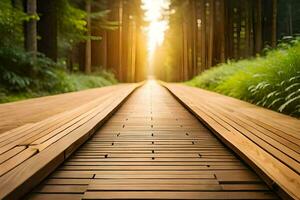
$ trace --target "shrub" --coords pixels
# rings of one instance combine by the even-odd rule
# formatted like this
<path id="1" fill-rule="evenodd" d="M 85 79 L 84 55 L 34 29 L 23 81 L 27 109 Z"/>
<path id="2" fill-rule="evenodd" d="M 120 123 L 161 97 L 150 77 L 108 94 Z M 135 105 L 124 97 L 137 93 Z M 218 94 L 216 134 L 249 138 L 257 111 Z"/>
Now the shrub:
<path id="1" fill-rule="evenodd" d="M 276 111 L 299 117 L 300 115 L 300 42 L 295 40 L 292 45 L 281 45 L 278 49 L 268 52 L 266 56 L 253 59 L 224 64 L 207 71 L 190 81 L 188 84 L 194 86 L 218 92 L 230 96 L 251 102 L 260 106 L 272 109 Z"/>
<path id="2" fill-rule="evenodd" d="M 100 74 L 100 72 L 90 75 L 79 74 L 79 73 L 69 75 L 69 82 L 73 91 L 84 90 L 84 89 L 100 87 L 111 85 L 117 83 L 117 80 L 115 79 L 113 74 L 109 72 L 104 71 L 102 72 Z"/>
<path id="3" fill-rule="evenodd" d="M 5 88 L 9 91 L 16 92 L 26 92 L 40 90 L 47 91 L 64 90 L 68 91 L 68 85 L 66 82 L 66 74 L 61 66 L 50 59 L 41 54 L 38 54 L 35 56 L 30 53 L 24 52 L 24 50 L 16 48 L 0 48 L 0 85 Z"/>
<path id="4" fill-rule="evenodd" d="M 35 57 L 30 53 L 25 52 L 20 49 L 4 48 L 0 48 L 0 103 L 42 96 L 53 94 L 82 90 L 90 88 L 101 87 L 118 83 L 113 74 L 107 71 L 99 71 L 90 75 L 78 74 L 80 73 L 72 74 L 68 74 L 62 65 L 54 62 L 41 54 L 39 54 Z"/>

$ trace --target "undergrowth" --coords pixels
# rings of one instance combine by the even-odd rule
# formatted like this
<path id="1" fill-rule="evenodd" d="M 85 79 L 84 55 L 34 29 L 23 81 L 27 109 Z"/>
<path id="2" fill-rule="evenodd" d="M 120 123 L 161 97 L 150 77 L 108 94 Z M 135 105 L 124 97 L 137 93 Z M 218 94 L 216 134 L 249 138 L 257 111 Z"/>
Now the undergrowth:
<path id="1" fill-rule="evenodd" d="M 187 83 L 189 85 L 206 89 L 247 101 L 257 105 L 261 106 L 296 117 L 300 117 L 300 44 L 299 40 L 296 40 L 290 45 L 281 44 L 277 49 L 267 52 L 266 56 L 254 58 L 246 60 L 236 61 L 230 61 L 227 63 L 222 64 L 204 72 Z"/>
<path id="2" fill-rule="evenodd" d="M 67 73 L 63 64 L 57 63 L 41 54 L 37 54 L 35 57 L 30 53 L 28 53 L 21 49 L 15 48 L 0 48 L 0 103 L 9 102 L 29 98 L 75 91 L 91 88 L 100 87 L 110 85 L 117 83 L 117 81 L 112 73 L 105 71 L 100 71 L 90 75 L 86 75 L 78 73 L 72 74 Z"/>

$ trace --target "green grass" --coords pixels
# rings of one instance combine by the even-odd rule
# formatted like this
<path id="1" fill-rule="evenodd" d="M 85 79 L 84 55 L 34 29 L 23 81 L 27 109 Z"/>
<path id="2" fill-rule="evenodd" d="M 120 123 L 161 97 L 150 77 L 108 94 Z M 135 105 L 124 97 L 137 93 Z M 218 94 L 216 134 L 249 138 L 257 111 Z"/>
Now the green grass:
<path id="1" fill-rule="evenodd" d="M 6 89 L 0 87 L 0 103 L 3 103 L 17 101 L 32 98 L 50 95 L 63 93 L 83 90 L 87 89 L 107 86 L 119 83 L 114 77 L 112 73 L 104 71 L 88 75 L 78 73 L 74 74 L 68 74 L 64 73 L 64 77 L 61 82 L 59 86 L 52 90 L 32 90 L 13 92 Z"/>
<path id="2" fill-rule="evenodd" d="M 110 85 L 118 83 L 117 82 L 117 81 L 111 74 L 111 77 L 105 77 L 107 76 L 92 74 L 94 75 L 76 74 L 72 74 L 68 76 L 69 82 L 73 91 L 77 91 L 86 89 L 93 88 L 101 87 Z"/>
<path id="3" fill-rule="evenodd" d="M 281 48 L 268 52 L 265 57 L 261 57 L 222 64 L 204 72 L 187 83 L 189 85 L 206 89 L 213 91 L 250 102 L 254 104 L 296 117 L 300 117 L 300 42 L 295 41 L 292 46 Z"/>

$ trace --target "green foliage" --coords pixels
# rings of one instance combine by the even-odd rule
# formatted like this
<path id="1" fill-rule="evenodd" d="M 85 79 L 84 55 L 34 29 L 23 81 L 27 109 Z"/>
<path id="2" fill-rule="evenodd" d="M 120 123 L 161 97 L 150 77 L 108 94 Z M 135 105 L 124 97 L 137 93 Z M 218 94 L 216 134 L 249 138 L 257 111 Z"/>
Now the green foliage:
<path id="1" fill-rule="evenodd" d="M 22 45 L 23 41 L 23 30 L 22 32 L 23 27 L 23 23 L 24 21 L 29 19 L 27 15 L 17 8 L 13 8 L 10 2 L 10 0 L 1 0 L 0 3 L 0 46 L 11 46 Z"/>
<path id="2" fill-rule="evenodd" d="M 78 73 L 74 74 L 68 74 L 64 71 L 59 70 L 54 72 L 57 77 L 60 77 L 58 83 L 57 81 L 55 85 L 55 89 L 45 90 L 38 90 L 33 88 L 29 90 L 28 88 L 22 90 L 18 90 L 18 92 L 14 92 L 10 90 L 8 90 L 0 84 L 0 103 L 9 102 L 26 99 L 30 98 L 43 96 L 55 94 L 82 90 L 86 89 L 106 86 L 116 84 L 118 81 L 114 77 L 112 73 L 105 71 L 98 72 L 91 75 L 87 75 Z"/>
<path id="3" fill-rule="evenodd" d="M 87 35 L 87 26 L 86 28 L 87 23 L 86 19 L 89 14 L 94 23 L 91 25 L 95 24 L 92 29 L 96 30 L 100 28 L 105 29 L 114 29 L 119 25 L 115 22 L 107 20 L 107 17 L 110 11 L 100 6 L 104 3 L 92 3 L 95 4 L 99 4 L 98 6 L 94 5 L 96 9 L 97 7 L 97 11 L 92 13 L 85 13 L 87 12 L 81 8 L 84 8 L 85 0 L 69 1 L 71 0 L 60 0 L 57 5 L 58 21 L 58 37 L 59 53 L 60 57 L 67 57 L 71 49 L 76 45 L 81 42 L 83 42 L 88 39 L 95 40 L 99 40 L 102 38 L 97 36 Z"/>
<path id="4" fill-rule="evenodd" d="M 2 87 L 6 88 L 6 90 L 14 92 L 26 92 L 42 90 L 45 91 L 50 91 L 62 90 L 62 88 L 66 87 L 66 91 L 68 90 L 65 81 L 65 74 L 63 71 L 64 69 L 50 59 L 45 57 L 41 54 L 38 54 L 35 56 L 30 53 L 25 52 L 21 49 L 15 48 L 0 48 L 0 83 Z"/>
<path id="5" fill-rule="evenodd" d="M 80 74 L 73 74 L 69 75 L 69 82 L 73 91 L 84 90 L 84 89 L 100 87 L 111 85 L 117 83 L 117 81 L 112 74 L 108 72 L 103 72 L 104 76 L 99 74 L 88 75 Z"/>
<path id="6" fill-rule="evenodd" d="M 86 32 L 87 32 L 86 25 L 86 12 L 80 9 L 75 7 L 74 5 L 70 4 L 68 0 L 62 0 L 58 2 L 57 8 L 58 18 L 59 42 L 58 41 L 60 54 L 62 56 L 66 56 L 65 54 L 70 50 L 71 50 L 73 46 L 80 42 L 84 41 L 87 37 Z"/>
<path id="7" fill-rule="evenodd" d="M 112 84 L 114 84 L 118 83 L 118 81 L 115 76 L 111 71 L 103 70 L 98 70 L 94 72 L 93 71 L 93 76 L 97 76 L 102 77 L 108 81 Z"/>
<path id="8" fill-rule="evenodd" d="M 23 48 L 24 39 L 23 30 L 23 23 L 33 18 L 39 20 L 38 15 L 30 16 L 22 11 L 21 1 L 17 1 L 15 7 L 12 6 L 11 0 L 1 0 L 0 3 L 0 91 L 0 102 L 6 102 L 35 97 L 47 95 L 80 90 L 95 87 L 100 87 L 117 83 L 112 73 L 104 71 L 100 71 L 90 76 L 81 74 L 68 74 L 65 69 L 65 64 L 61 63 L 57 63 L 39 53 L 35 54 L 26 52 Z M 87 35 L 86 22 L 87 13 L 82 9 L 84 4 L 83 0 L 74 1 L 66 0 L 57 1 L 58 33 L 58 40 L 60 60 L 64 63 L 71 49 L 80 42 L 88 39 L 100 39 Z M 91 17 L 95 20 L 99 22 L 101 26 L 111 27 L 115 23 L 107 21 L 106 17 L 109 12 L 103 8 L 97 13 L 92 13 Z"/>
<path id="9" fill-rule="evenodd" d="M 268 52 L 266 57 L 259 57 L 255 59 L 245 60 L 223 64 L 209 70 L 189 81 L 188 84 L 194 86 L 215 91 L 230 96 L 248 101 L 257 105 L 272 109 L 279 112 L 299 117 L 300 115 L 300 41 L 293 41 L 293 45 L 282 45 L 279 49 Z"/>

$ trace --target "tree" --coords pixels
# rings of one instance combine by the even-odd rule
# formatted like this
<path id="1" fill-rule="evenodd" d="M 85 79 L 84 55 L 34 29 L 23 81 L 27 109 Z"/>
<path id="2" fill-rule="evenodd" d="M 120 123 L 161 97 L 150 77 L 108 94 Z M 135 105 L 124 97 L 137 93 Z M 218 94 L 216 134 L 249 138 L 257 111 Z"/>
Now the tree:
<path id="1" fill-rule="evenodd" d="M 264 43 L 272 44 L 275 48 L 277 37 L 277 0 L 246 0 L 242 1 L 238 0 L 171 0 L 171 6 L 170 10 L 175 11 L 170 17 L 170 27 L 166 35 L 166 42 L 164 42 L 165 47 L 160 48 L 168 52 L 165 52 L 166 60 L 160 59 L 162 63 L 157 62 L 157 65 L 164 66 L 165 71 L 172 71 L 179 74 L 177 80 L 186 80 L 196 75 L 197 73 L 214 66 L 229 59 L 239 59 L 254 56 L 262 52 Z M 161 70 L 155 70 L 161 74 L 166 74 Z M 289 21 L 293 21 L 290 17 L 286 17 Z M 162 77 L 172 77 L 170 74 Z M 288 12 L 293 14 L 293 11 Z"/>
<path id="2" fill-rule="evenodd" d="M 255 24 L 255 30 L 254 28 L 255 36 L 255 53 L 260 53 L 260 52 L 262 48 L 262 0 L 256 0 Z"/>
<path id="3" fill-rule="evenodd" d="M 57 61 L 58 55 L 58 18 L 57 14 L 58 8 L 58 1 L 60 0 L 39 0 L 41 1 L 37 1 L 37 8 L 40 18 L 38 22 L 38 34 L 40 38 L 38 42 L 38 50 L 43 53 L 48 57 L 55 61 Z"/>
<path id="4" fill-rule="evenodd" d="M 271 41 L 271 45 L 274 49 L 276 47 L 277 39 L 277 0 L 272 0 L 272 32 L 271 30 L 272 34 Z"/>
<path id="5" fill-rule="evenodd" d="M 85 49 L 85 73 L 89 74 L 92 71 L 91 66 L 91 38 L 87 38 L 86 40 Z M 86 19 L 87 23 L 87 36 L 90 37 L 91 35 L 91 4 L 91 0 L 86 0 L 85 5 L 86 3 L 86 11 L 87 15 Z"/>
<path id="6" fill-rule="evenodd" d="M 36 0 L 24 0 L 24 10 L 30 17 L 30 19 L 26 22 L 25 23 L 24 40 L 25 48 L 27 51 L 36 53 L 37 51 L 37 15 L 36 11 L 37 9 L 37 4 Z"/>

